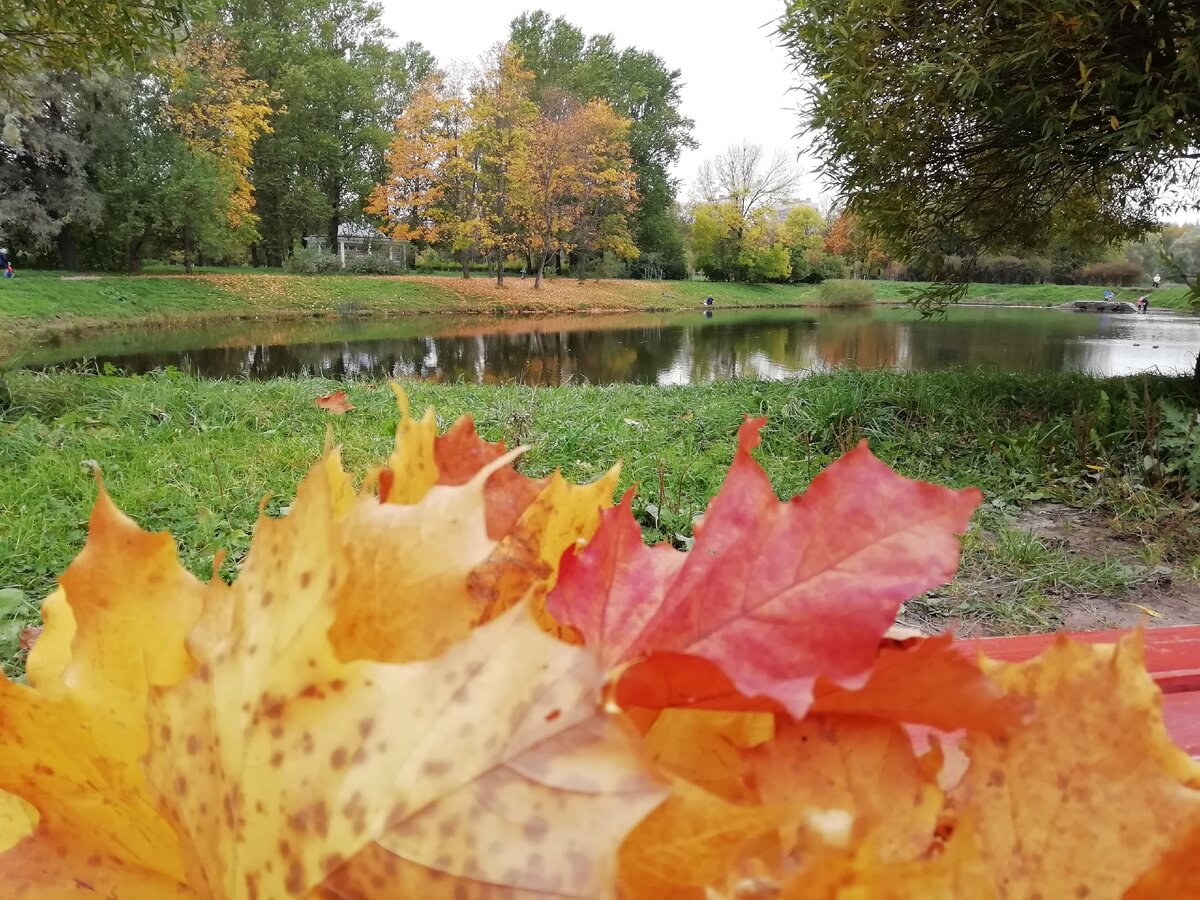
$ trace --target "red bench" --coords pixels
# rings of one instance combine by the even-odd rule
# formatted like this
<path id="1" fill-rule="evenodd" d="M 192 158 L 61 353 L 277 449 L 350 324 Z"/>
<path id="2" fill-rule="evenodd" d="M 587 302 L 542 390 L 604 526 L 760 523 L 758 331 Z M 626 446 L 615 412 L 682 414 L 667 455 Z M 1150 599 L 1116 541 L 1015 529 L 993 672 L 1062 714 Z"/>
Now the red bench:
<path id="1" fill-rule="evenodd" d="M 1163 712 L 1165 724 L 1173 739 L 1191 755 L 1200 758 L 1200 626 L 1184 626 L 1145 630 L 1144 634 L 1147 669 L 1163 692 Z M 973 655 L 981 651 L 992 659 L 1019 662 L 1038 656 L 1057 636 L 1052 635 L 982 638 L 959 641 L 954 645 L 966 653 Z M 1105 631 L 1070 634 L 1074 640 L 1095 643 L 1110 643 L 1126 632 Z"/>

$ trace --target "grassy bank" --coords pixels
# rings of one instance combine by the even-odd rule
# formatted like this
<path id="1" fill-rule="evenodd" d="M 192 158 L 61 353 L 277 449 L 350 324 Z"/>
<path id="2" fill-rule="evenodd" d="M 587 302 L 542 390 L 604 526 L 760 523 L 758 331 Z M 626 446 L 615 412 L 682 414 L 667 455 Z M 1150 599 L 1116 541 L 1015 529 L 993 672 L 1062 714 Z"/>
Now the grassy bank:
<path id="1" fill-rule="evenodd" d="M 139 325 L 177 325 L 244 318 L 295 318 L 316 316 L 452 314 L 471 315 L 593 313 L 693 308 L 711 294 L 719 307 L 811 305 L 821 302 L 816 287 L 807 285 L 754 285 L 699 282 L 652 282 L 609 280 L 582 284 L 570 279 L 550 280 L 542 291 L 533 291 L 532 280 L 510 279 L 503 290 L 486 278 L 460 279 L 432 276 L 379 277 L 363 276 L 302 277 L 277 274 L 209 274 L 193 276 L 61 276 L 56 273 L 22 272 L 17 279 L 0 280 L 0 351 L 51 333 L 79 333 L 89 329 Z M 1035 305 L 1047 305 L 1102 296 L 1100 288 L 1053 285 L 972 285 L 966 302 Z M 899 302 L 910 283 L 874 282 L 875 297 L 882 302 Z M 1184 308 L 1183 288 L 1165 288 L 1154 293 L 1155 307 Z M 1129 289 L 1118 291 L 1121 299 L 1134 299 L 1139 291 Z"/>
<path id="2" fill-rule="evenodd" d="M 1199 438 L 1164 417 L 1164 405 L 1186 407 L 1190 382 L 1153 376 L 1099 381 L 1085 376 L 1020 376 L 964 373 L 893 374 L 845 372 L 788 383 L 735 382 L 676 388 L 633 386 L 551 388 L 408 385 L 416 410 L 434 403 L 444 424 L 462 413 L 474 414 L 484 436 L 534 447 L 521 464 L 531 475 L 559 467 L 574 481 L 590 480 L 623 459 L 622 485 L 639 484 L 638 511 L 649 534 L 677 541 L 717 489 L 732 457 L 735 431 L 745 413 L 770 415 L 759 456 L 781 496 L 796 494 L 832 459 L 865 437 L 879 456 L 905 474 L 953 485 L 979 484 L 989 497 L 967 557 L 979 579 L 1013 586 L 998 594 L 953 588 L 915 608 L 924 622 L 979 621 L 989 630 L 1055 628 L 1068 610 L 1059 600 L 1073 591 L 1116 596 L 1144 581 L 1146 567 L 1165 560 L 1191 571 L 1200 552 L 1177 499 L 1187 491 L 1180 478 L 1189 472 L 1200 485 Z M 343 383 L 357 408 L 345 418 L 328 418 L 312 401 L 335 386 L 325 381 L 213 382 L 168 375 L 127 378 L 97 375 L 12 373 L 0 431 L 0 588 L 17 588 L 27 597 L 19 615 L 26 618 L 82 544 L 95 488 L 87 461 L 98 461 L 115 500 L 147 529 L 170 529 L 180 541 L 184 563 L 202 575 L 218 549 L 229 548 L 233 562 L 245 551 L 261 496 L 272 493 L 271 510 L 287 503 L 298 480 L 319 454 L 326 425 L 331 423 L 352 471 L 361 472 L 388 455 L 396 416 L 391 392 L 376 383 Z M 1135 564 L 1083 563 L 1046 542 L 1032 544 L 1010 531 L 1009 513 L 1050 499 L 1085 507 L 1118 523 L 1124 532 L 1154 535 Z"/>

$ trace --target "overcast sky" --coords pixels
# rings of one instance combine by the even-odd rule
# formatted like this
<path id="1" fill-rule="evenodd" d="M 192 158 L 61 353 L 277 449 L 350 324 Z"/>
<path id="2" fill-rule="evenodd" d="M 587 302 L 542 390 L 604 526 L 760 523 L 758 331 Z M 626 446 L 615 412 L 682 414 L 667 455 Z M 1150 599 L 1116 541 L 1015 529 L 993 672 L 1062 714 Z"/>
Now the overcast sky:
<path id="1" fill-rule="evenodd" d="M 796 156 L 800 150 L 795 96 L 788 93 L 792 82 L 784 52 L 775 45 L 773 24 L 783 10 L 783 0 L 738 0 L 720 5 L 682 0 L 543 0 L 539 3 L 513 0 L 461 0 L 451 3 L 414 3 L 409 0 L 383 0 L 386 23 L 402 41 L 420 40 L 443 64 L 457 58 L 475 60 L 490 46 L 507 36 L 510 21 L 522 12 L 542 8 L 553 16 L 563 15 L 587 34 L 612 33 L 619 47 L 631 45 L 654 52 L 683 74 L 683 112 L 695 121 L 695 136 L 701 148 L 685 152 L 675 174 L 684 181 L 684 195 L 702 159 L 745 137 L 770 149 L 781 148 Z M 819 191 L 811 159 L 801 158 L 798 164 L 804 173 L 800 193 L 815 199 Z"/>

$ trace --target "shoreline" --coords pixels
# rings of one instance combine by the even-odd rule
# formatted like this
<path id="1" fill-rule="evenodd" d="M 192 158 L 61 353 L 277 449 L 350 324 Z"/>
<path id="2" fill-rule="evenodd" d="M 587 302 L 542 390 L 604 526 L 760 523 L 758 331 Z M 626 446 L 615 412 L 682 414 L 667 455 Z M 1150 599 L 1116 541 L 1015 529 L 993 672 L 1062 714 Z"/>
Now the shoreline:
<path id="1" fill-rule="evenodd" d="M 542 306 L 498 308 L 463 304 L 452 307 L 426 307 L 345 312 L 274 309 L 255 314 L 226 310 L 209 310 L 187 313 L 105 318 L 77 317 L 33 323 L 26 320 L 0 320 L 0 327 L 7 327 L 7 333 L 0 335 L 0 366 L 12 361 L 22 350 L 61 343 L 89 332 L 118 333 L 123 331 L 160 332 L 242 322 L 260 325 L 306 321 L 381 321 L 429 318 L 524 319 L 532 322 L 566 316 L 594 319 L 634 314 L 682 314 L 708 311 L 730 313 L 785 309 L 824 311 L 843 310 L 849 312 L 876 309 L 905 309 L 909 304 L 891 299 L 875 301 L 872 305 L 850 307 L 812 302 L 784 302 L 705 306 L 653 305 L 614 305 L 601 308 L 568 305 L 552 308 Z M 1058 306 L 981 301 L 958 303 L 952 308 L 973 309 L 1043 310 L 1076 313 Z M 1158 308 L 1150 311 L 1150 315 L 1200 316 L 1187 310 Z"/>

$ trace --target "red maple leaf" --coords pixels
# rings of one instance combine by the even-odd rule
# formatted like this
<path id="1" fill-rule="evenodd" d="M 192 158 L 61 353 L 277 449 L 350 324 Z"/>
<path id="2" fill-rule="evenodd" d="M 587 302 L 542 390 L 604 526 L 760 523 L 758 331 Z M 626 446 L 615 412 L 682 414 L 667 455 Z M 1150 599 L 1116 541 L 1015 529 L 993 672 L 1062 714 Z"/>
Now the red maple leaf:
<path id="1" fill-rule="evenodd" d="M 665 652 L 703 657 L 720 667 L 743 696 L 772 698 L 799 717 L 811 706 L 814 682 L 820 675 L 847 688 L 864 684 L 901 603 L 953 577 L 960 549 L 956 535 L 964 531 L 982 496 L 977 489 L 954 490 L 901 477 L 872 455 L 864 443 L 819 474 L 805 493 L 782 504 L 750 452 L 758 443 L 763 419 L 747 419 L 739 433 L 739 448 L 724 485 L 709 507 L 690 553 L 682 554 L 667 545 L 645 547 L 627 495 L 618 507 L 603 512 L 600 527 L 587 547 L 563 559 L 558 585 L 548 599 L 548 609 L 562 622 L 576 627 L 608 667 Z"/>

